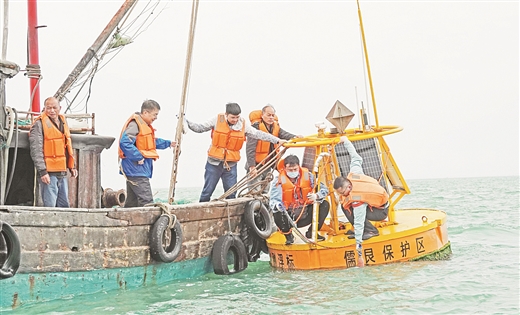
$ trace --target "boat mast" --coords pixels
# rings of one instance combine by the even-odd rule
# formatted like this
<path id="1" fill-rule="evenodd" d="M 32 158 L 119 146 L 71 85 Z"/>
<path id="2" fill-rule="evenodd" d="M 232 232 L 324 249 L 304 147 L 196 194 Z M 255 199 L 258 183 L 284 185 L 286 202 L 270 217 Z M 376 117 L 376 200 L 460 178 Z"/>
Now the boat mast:
<path id="1" fill-rule="evenodd" d="M 40 94 L 39 85 L 41 77 L 40 76 L 39 53 L 38 41 L 37 8 L 37 0 L 28 0 L 28 32 L 27 36 L 28 44 L 28 63 L 27 68 L 30 81 L 30 91 L 31 111 L 36 112 L 40 112 Z"/>
<path id="2" fill-rule="evenodd" d="M 172 170 L 169 191 L 169 204 L 173 204 L 175 195 L 175 188 L 178 171 L 178 161 L 181 151 L 181 145 L 184 123 L 184 119 L 187 95 L 187 91 L 190 74 L 192 56 L 196 23 L 199 0 L 193 0 L 192 5 L 192 10 L 187 52 L 184 75 L 183 82 L 183 88 L 181 98 L 181 102 L 178 117 L 175 140 L 177 145 L 174 149 Z"/>
<path id="3" fill-rule="evenodd" d="M 68 77 L 57 91 L 54 96 L 56 98 L 61 101 L 82 72 L 96 54 L 103 44 L 110 36 L 119 23 L 123 18 L 130 10 L 138 0 L 126 0 L 119 10 L 116 13 L 112 19 L 105 28 L 92 45 L 87 51 L 83 57 L 73 70 Z"/>
<path id="4" fill-rule="evenodd" d="M 358 14 L 360 24 L 360 28 L 362 36 L 362 40 L 367 70 L 369 82 L 372 101 L 374 113 L 375 123 L 375 130 L 379 128 L 378 116 L 377 111 L 375 98 L 373 85 L 372 80 L 370 67 L 366 42 L 363 25 L 361 12 L 359 4 L 359 0 L 357 0 Z"/>

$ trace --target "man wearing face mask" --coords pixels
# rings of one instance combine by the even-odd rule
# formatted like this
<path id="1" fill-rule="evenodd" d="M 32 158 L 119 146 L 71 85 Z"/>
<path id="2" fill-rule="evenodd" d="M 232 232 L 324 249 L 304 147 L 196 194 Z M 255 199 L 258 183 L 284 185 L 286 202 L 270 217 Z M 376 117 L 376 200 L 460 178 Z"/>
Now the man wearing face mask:
<path id="1" fill-rule="evenodd" d="M 305 235 L 308 239 L 312 237 L 313 204 L 319 201 L 318 226 L 318 231 L 320 230 L 329 212 L 330 203 L 324 199 L 329 193 L 327 186 L 320 182 L 318 192 L 314 193 L 316 182 L 314 175 L 307 168 L 300 167 L 298 157 L 294 155 L 290 155 L 279 162 L 283 164 L 283 169 L 279 169 L 280 174 L 271 181 L 270 198 L 270 204 L 276 224 L 280 230 L 286 237 L 286 245 L 291 245 L 294 241 L 294 237 L 291 230 L 288 215 L 296 222 L 297 227 L 302 227 L 310 225 Z M 322 242 L 326 238 L 318 234 L 317 240 Z"/>
<path id="2" fill-rule="evenodd" d="M 343 212 L 354 228 L 354 233 L 348 237 L 356 239 L 356 248 L 358 255 L 358 267 L 364 266 L 364 261 L 362 255 L 362 241 L 380 234 L 377 229 L 370 221 L 381 221 L 387 218 L 388 214 L 389 201 L 389 196 L 384 187 L 381 186 L 377 180 L 364 174 L 362 167 L 363 159 L 356 151 L 353 145 L 346 136 L 342 136 L 341 141 L 351 157 L 350 172 L 346 177 L 342 176 L 336 178 L 334 182 L 333 186 L 337 194 L 339 194 Z"/>

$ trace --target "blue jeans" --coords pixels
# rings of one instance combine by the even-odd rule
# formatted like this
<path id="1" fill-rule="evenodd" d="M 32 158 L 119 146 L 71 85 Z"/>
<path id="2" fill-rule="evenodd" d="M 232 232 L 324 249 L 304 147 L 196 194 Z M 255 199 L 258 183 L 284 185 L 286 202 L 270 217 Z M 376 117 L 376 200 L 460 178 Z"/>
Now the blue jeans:
<path id="1" fill-rule="evenodd" d="M 70 206 L 68 198 L 68 180 L 66 176 L 60 177 L 53 175 L 49 174 L 50 178 L 50 183 L 48 184 L 43 183 L 39 177 L 40 190 L 44 207 L 56 207 L 69 208 Z"/>
<path id="2" fill-rule="evenodd" d="M 207 162 L 205 168 L 205 172 L 204 177 L 205 181 L 203 189 L 200 198 L 199 202 L 203 202 L 210 201 L 212 194 L 221 178 L 225 193 L 231 187 L 237 183 L 237 164 L 236 164 L 228 170 L 224 166 L 222 161 L 219 165 L 213 165 Z M 225 199 L 234 199 L 237 193 L 233 193 Z"/>

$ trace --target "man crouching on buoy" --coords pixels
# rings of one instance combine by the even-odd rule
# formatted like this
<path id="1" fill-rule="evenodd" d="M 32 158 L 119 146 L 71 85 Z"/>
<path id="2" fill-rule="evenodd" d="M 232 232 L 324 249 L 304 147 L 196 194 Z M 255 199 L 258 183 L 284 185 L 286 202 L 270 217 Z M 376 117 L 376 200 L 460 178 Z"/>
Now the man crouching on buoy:
<path id="1" fill-rule="evenodd" d="M 357 267 L 364 267 L 364 260 L 362 256 L 362 241 L 380 234 L 377 229 L 370 221 L 381 221 L 387 218 L 389 205 L 388 201 L 389 197 L 385 189 L 372 177 L 364 175 L 362 167 L 363 159 L 356 151 L 353 145 L 346 136 L 341 136 L 341 141 L 351 157 L 350 171 L 347 177 L 342 176 L 335 179 L 333 187 L 340 197 L 342 209 L 349 222 L 354 226 L 354 234 L 348 237 L 356 239 L 356 248 L 358 255 Z M 352 231 L 347 231 L 348 234 Z"/>
<path id="2" fill-rule="evenodd" d="M 294 155 L 290 155 L 280 161 L 279 167 L 279 176 L 274 178 L 271 183 L 270 196 L 270 207 L 273 211 L 275 222 L 281 232 L 285 235 L 287 246 L 294 242 L 289 220 L 288 215 L 296 222 L 297 227 L 302 227 L 310 224 L 305 236 L 312 239 L 312 233 L 313 203 L 319 202 L 318 227 L 319 232 L 329 212 L 329 202 L 323 199 L 328 195 L 329 191 L 325 184 L 320 182 L 319 193 L 313 193 L 316 181 L 314 175 L 306 168 L 300 167 L 298 157 Z M 317 241 L 322 241 L 326 239 L 318 234 Z M 283 170 L 280 166 L 283 165 Z"/>

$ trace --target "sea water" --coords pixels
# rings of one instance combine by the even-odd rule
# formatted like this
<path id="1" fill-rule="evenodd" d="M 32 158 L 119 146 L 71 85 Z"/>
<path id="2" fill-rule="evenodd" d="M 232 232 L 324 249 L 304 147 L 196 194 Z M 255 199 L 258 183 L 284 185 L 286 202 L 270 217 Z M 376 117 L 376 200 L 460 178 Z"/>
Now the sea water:
<path id="1" fill-rule="evenodd" d="M 210 274 L 194 279 L 172 282 L 165 285 L 122 291 L 101 293 L 61 300 L 39 303 L 10 312 L 20 314 L 519 314 L 519 235 L 520 177 L 497 177 L 489 178 L 433 179 L 407 181 L 413 194 L 403 197 L 397 208 L 432 208 L 446 211 L 448 216 L 448 233 L 453 253 L 451 259 L 443 261 L 428 261 L 401 263 L 340 270 L 284 272 L 270 268 L 267 255 L 263 255 L 258 262 L 250 263 L 246 270 L 235 275 L 221 276 Z M 176 196 L 182 202 L 194 202 L 198 200 L 200 189 L 177 189 Z M 167 190 L 159 190 L 156 199 L 166 199 Z"/>

